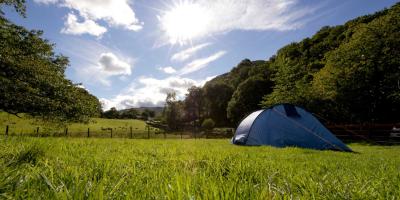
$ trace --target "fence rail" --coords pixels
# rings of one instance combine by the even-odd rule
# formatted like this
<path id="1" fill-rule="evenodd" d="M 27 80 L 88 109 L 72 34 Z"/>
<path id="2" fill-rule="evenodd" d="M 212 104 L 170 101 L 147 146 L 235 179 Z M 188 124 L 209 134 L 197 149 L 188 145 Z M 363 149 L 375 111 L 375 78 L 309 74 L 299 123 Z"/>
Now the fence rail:
<path id="1" fill-rule="evenodd" d="M 6 136 L 18 136 L 41 137 L 59 137 L 94 138 L 117 138 L 140 139 L 149 139 L 153 138 L 168 139 L 178 139 L 201 138 L 227 138 L 232 137 L 233 132 L 232 130 L 223 132 L 217 129 L 213 132 L 195 132 L 191 131 L 169 132 L 155 128 L 150 127 L 146 127 L 146 130 L 138 130 L 132 127 L 104 128 L 96 128 L 90 127 L 77 130 L 71 130 L 68 126 L 67 128 L 59 129 L 48 130 L 44 128 L 40 127 L 25 129 L 25 130 L 14 126 L 10 126 L 6 125 L 3 130 L 4 130 L 3 134 Z"/>
<path id="2" fill-rule="evenodd" d="M 327 128 L 340 139 L 347 141 L 363 141 L 376 143 L 389 144 L 400 144 L 400 128 L 398 124 L 344 124 L 342 125 L 328 125 Z"/>

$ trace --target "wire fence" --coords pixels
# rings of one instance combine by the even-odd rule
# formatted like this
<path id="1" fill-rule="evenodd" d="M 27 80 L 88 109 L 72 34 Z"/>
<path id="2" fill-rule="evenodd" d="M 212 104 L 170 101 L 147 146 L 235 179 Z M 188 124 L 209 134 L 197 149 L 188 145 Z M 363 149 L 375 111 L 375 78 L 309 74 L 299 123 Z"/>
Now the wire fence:
<path id="1" fill-rule="evenodd" d="M 3 136 L 16 136 L 39 137 L 64 137 L 87 138 L 118 138 L 141 139 L 152 139 L 156 138 L 161 139 L 172 139 L 211 138 L 229 138 L 233 136 L 234 129 L 216 129 L 213 131 L 182 131 L 168 132 L 154 127 L 146 126 L 146 130 L 139 130 L 138 128 L 130 127 L 97 128 L 90 127 L 86 128 L 80 128 L 79 130 L 67 128 L 55 129 L 44 128 L 39 126 L 35 128 L 26 129 L 20 128 L 13 126 L 6 125 L 4 128 Z"/>

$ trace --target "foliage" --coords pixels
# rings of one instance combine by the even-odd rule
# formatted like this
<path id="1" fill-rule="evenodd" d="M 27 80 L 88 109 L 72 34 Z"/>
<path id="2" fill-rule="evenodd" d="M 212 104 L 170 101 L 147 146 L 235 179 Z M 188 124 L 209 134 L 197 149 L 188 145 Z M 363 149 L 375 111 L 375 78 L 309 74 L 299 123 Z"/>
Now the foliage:
<path id="1" fill-rule="evenodd" d="M 138 110 L 134 108 L 129 108 L 131 109 L 128 109 L 121 111 L 120 115 L 122 119 L 136 119 L 139 117 L 137 117 L 139 114 Z"/>
<path id="2" fill-rule="evenodd" d="M 155 111 L 147 109 L 146 109 L 141 113 L 142 119 L 147 120 L 150 118 L 154 118 L 155 116 Z"/>
<path id="3" fill-rule="evenodd" d="M 202 123 L 202 125 L 201 125 L 203 129 L 207 131 L 211 131 L 215 126 L 215 123 L 212 119 L 209 118 L 205 119 Z"/>
<path id="4" fill-rule="evenodd" d="M 362 122 L 398 122 L 400 118 L 399 112 L 400 104 L 400 79 L 399 30 L 400 2 L 392 7 L 371 15 L 361 16 L 342 25 L 331 27 L 327 26 L 323 27 L 314 35 L 299 42 L 292 43 L 282 48 L 267 61 L 252 61 L 245 59 L 241 62 L 228 73 L 220 75 L 209 81 L 202 87 L 205 102 L 204 111 L 204 117 L 212 118 L 218 126 L 230 126 L 235 125 L 245 116 L 255 110 L 281 103 L 290 103 L 304 107 L 328 121 L 349 123 Z"/>
<path id="5" fill-rule="evenodd" d="M 184 115 L 184 111 L 183 110 L 184 106 L 182 101 L 177 101 L 176 98 L 176 94 L 174 93 L 168 93 L 166 99 L 166 104 L 164 108 L 164 112 L 163 113 L 165 121 L 169 129 L 174 131 L 182 129 Z"/>
<path id="6" fill-rule="evenodd" d="M 387 123 L 400 121 L 400 101 L 400 41 L 400 2 L 392 7 L 371 15 L 361 16 L 342 25 L 331 27 L 323 27 L 314 35 L 299 42 L 292 43 L 282 48 L 267 61 L 251 61 L 247 59 L 242 61 L 228 73 L 219 76 L 206 83 L 203 88 L 206 105 L 204 117 L 212 118 L 218 126 L 228 125 L 229 126 L 236 125 L 240 119 L 255 110 L 281 103 L 290 103 L 301 106 L 330 122 L 358 123 L 371 122 L 380 122 Z"/>
<path id="7" fill-rule="evenodd" d="M 188 89 L 188 93 L 184 101 L 185 121 L 195 123 L 195 124 L 193 125 L 197 126 L 196 121 L 201 121 L 204 116 L 205 105 L 204 94 L 203 89 L 199 87 L 193 86 L 192 87 Z"/>
<path id="8" fill-rule="evenodd" d="M 100 104 L 97 98 L 86 91 L 86 90 L 66 79 L 64 74 L 65 70 L 68 65 L 68 60 L 65 56 L 55 54 L 53 48 L 54 45 L 42 38 L 43 31 L 27 30 L 23 27 L 13 24 L 2 16 L 0 16 L 0 110 L 15 114 L 24 113 L 49 121 L 60 122 L 75 122 L 73 121 L 87 122 L 93 116 L 97 116 L 100 112 Z M 6 3 L 16 5 L 19 9 L 19 3 L 24 1 L 6 1 Z"/>
<path id="9" fill-rule="evenodd" d="M 375 199 L 397 199 L 400 195 L 400 169 L 399 146 L 367 146 L 354 144 L 349 147 L 360 153 L 356 154 L 327 151 L 319 151 L 296 148 L 249 147 L 240 147 L 230 144 L 228 140 L 134 140 L 100 139 L 28 138 L 14 137 L 0 140 L 0 196 L 11 199 L 176 199 Z M 18 159 L 29 151 L 42 152 L 32 154 L 31 159 Z M 20 165 L 7 165 L 12 160 L 23 160 Z"/>
<path id="10" fill-rule="evenodd" d="M 14 7 L 15 11 L 21 15 L 21 16 L 25 17 L 26 15 L 26 8 L 25 4 L 26 0 L 0 0 L 0 16 L 1 18 L 3 14 L 4 16 L 3 10 L 2 12 L 1 8 L 3 5 L 10 6 Z"/>
<path id="11" fill-rule="evenodd" d="M 258 104 L 262 100 L 263 96 L 272 92 L 272 88 L 273 84 L 271 80 L 266 80 L 262 77 L 258 76 L 254 76 L 247 79 L 240 84 L 233 94 L 231 99 L 228 104 L 227 109 L 227 115 L 233 124 L 238 125 L 241 119 L 242 119 L 249 114 L 256 110 L 260 109 L 262 107 Z"/>
<path id="12" fill-rule="evenodd" d="M 104 111 L 102 113 L 102 118 L 115 119 L 139 119 L 148 120 L 149 118 L 153 118 L 156 116 L 156 112 L 155 110 L 151 110 L 148 108 L 132 108 L 120 110 L 118 110 L 114 107 L 113 106 L 110 110 Z"/>
<path id="13" fill-rule="evenodd" d="M 115 107 L 112 107 L 110 110 L 102 112 L 102 117 L 105 118 L 112 119 L 116 119 L 120 118 L 120 114 Z"/>
<path id="14" fill-rule="evenodd" d="M 209 83 L 205 86 L 204 87 L 204 96 L 206 100 L 206 107 L 207 117 L 211 118 L 215 121 L 218 126 L 222 126 L 228 124 L 226 108 L 229 101 L 234 91 L 232 87 L 227 83 L 220 83 L 216 82 L 218 83 Z"/>
<path id="15" fill-rule="evenodd" d="M 265 96 L 262 104 L 266 107 L 278 103 L 291 103 L 305 107 L 330 121 L 354 123 L 355 122 L 395 122 L 400 120 L 398 113 L 400 106 L 399 95 L 400 59 L 400 42 L 399 38 L 400 22 L 400 4 L 396 4 L 391 9 L 358 18 L 340 26 L 322 28 L 317 34 L 298 43 L 293 43 L 279 50 L 275 60 L 271 65 L 277 70 L 274 79 L 276 85 L 272 93 Z"/>
<path id="16" fill-rule="evenodd" d="M 399 120 L 398 114 L 400 111 L 400 88 L 399 84 L 400 70 L 400 6 L 394 8 L 385 15 L 373 20 L 367 24 L 360 24 L 348 42 L 343 44 L 333 51 L 327 54 L 327 62 L 325 67 L 315 75 L 313 82 L 313 89 L 322 100 L 333 102 L 338 105 L 341 112 L 346 114 L 342 120 L 369 121 L 384 121 L 388 122 L 392 121 Z"/>
<path id="17" fill-rule="evenodd" d="M 188 93 L 184 102 L 185 104 L 185 110 L 188 121 L 200 121 L 206 118 L 210 118 L 214 120 L 217 126 L 229 126 L 236 123 L 238 117 L 239 118 L 250 109 L 256 108 L 260 108 L 259 103 L 263 95 L 267 94 L 273 83 L 271 80 L 271 75 L 272 73 L 268 62 L 259 60 L 257 61 L 251 61 L 248 59 L 244 59 L 228 73 L 218 76 L 205 84 L 203 88 L 194 87 L 189 89 Z M 238 113 L 234 113 L 233 108 L 230 110 L 232 115 L 228 115 L 228 105 L 231 101 L 231 106 L 249 103 L 241 101 L 245 99 L 240 96 L 245 93 L 248 94 L 255 91 L 259 92 L 253 97 L 258 98 L 257 102 L 251 102 L 251 105 L 246 107 L 245 110 Z M 258 83 L 263 84 L 261 87 Z M 256 83 L 253 81 L 257 79 Z M 251 88 L 254 86 L 258 88 Z M 248 92 L 247 89 L 251 89 Z"/>

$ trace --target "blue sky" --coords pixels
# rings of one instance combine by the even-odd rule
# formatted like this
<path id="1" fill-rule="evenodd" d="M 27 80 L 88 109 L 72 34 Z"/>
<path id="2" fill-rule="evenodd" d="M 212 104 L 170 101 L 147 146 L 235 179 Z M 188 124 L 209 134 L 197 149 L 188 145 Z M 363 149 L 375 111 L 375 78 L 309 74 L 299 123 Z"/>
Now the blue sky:
<path id="1" fill-rule="evenodd" d="M 6 11 L 6 16 L 13 21 L 30 29 L 39 29 L 44 31 L 44 37 L 56 44 L 56 51 L 70 58 L 70 65 L 66 72 L 67 78 L 77 83 L 82 83 L 84 87 L 101 100 L 105 110 L 111 107 L 124 108 L 146 106 L 162 106 L 167 93 L 173 91 L 177 93 L 178 98 L 184 98 L 187 88 L 194 85 L 200 86 L 213 77 L 227 72 L 243 59 L 264 60 L 275 54 L 277 50 L 285 45 L 311 36 L 323 26 L 339 25 L 358 16 L 370 14 L 397 3 L 393 0 L 244 0 L 83 0 L 34 0 L 27 3 L 27 18 L 22 18 L 10 10 Z"/>

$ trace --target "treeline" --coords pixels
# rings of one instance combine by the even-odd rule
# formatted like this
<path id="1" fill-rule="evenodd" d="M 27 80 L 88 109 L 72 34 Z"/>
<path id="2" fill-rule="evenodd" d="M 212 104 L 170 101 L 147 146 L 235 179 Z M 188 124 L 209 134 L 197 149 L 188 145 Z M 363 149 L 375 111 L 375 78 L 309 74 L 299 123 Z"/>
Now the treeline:
<path id="1" fill-rule="evenodd" d="M 114 107 L 109 110 L 102 112 L 101 115 L 102 118 L 115 119 L 140 119 L 145 120 L 154 119 L 156 116 L 156 112 L 155 110 L 151 110 L 147 108 L 143 109 L 129 108 L 131 109 L 118 110 Z"/>
<path id="2" fill-rule="evenodd" d="M 315 35 L 298 42 L 292 43 L 282 48 L 267 61 L 251 61 L 246 59 L 241 62 L 228 73 L 219 76 L 208 82 L 201 88 L 194 87 L 190 88 L 184 101 L 176 101 L 173 94 L 167 97 L 166 120 L 171 127 L 177 127 L 176 123 L 187 124 L 199 124 L 207 118 L 212 119 L 219 126 L 236 126 L 241 119 L 255 110 L 281 103 L 290 103 L 304 107 L 314 113 L 323 120 L 337 123 L 396 122 L 400 121 L 400 2 L 390 8 L 373 14 L 360 17 L 338 26 L 321 28 Z"/>

